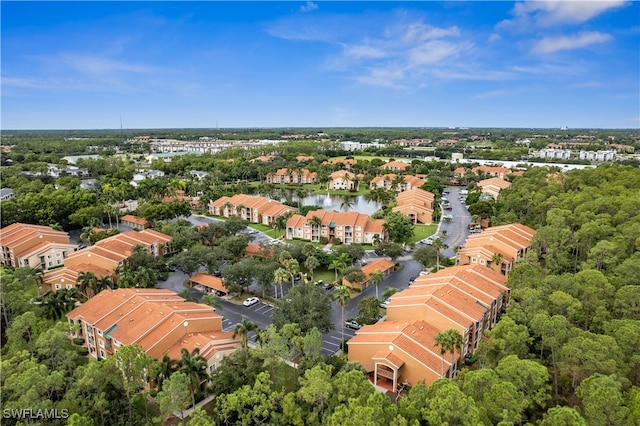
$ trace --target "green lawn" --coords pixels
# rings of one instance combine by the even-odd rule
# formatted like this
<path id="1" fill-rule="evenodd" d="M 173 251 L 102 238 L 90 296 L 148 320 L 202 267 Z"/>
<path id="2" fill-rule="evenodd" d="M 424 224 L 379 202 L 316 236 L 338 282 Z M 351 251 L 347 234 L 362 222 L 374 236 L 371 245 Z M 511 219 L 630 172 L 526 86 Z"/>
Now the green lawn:
<path id="1" fill-rule="evenodd" d="M 269 237 L 278 239 L 282 237 L 284 234 L 284 230 L 282 230 L 274 229 L 269 226 L 262 224 L 249 223 L 248 227 L 255 229 L 264 233 L 269 236 Z"/>
<path id="2" fill-rule="evenodd" d="M 414 225 L 414 236 L 408 240 L 408 244 L 414 244 L 419 241 L 427 237 L 432 235 L 436 233 L 437 228 L 437 224 L 430 225 Z"/>

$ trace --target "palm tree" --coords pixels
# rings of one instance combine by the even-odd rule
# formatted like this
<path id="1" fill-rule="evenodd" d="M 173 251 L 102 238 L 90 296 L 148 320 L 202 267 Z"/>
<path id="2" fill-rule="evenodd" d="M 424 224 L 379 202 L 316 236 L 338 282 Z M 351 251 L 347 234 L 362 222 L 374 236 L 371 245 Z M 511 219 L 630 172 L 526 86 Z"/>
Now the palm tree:
<path id="1" fill-rule="evenodd" d="M 258 327 L 256 323 L 246 319 L 242 319 L 242 322 L 237 324 L 234 328 L 232 337 L 234 338 L 239 335 L 242 339 L 242 348 L 246 348 L 248 341 L 248 333 L 252 331 L 257 331 Z"/>
<path id="2" fill-rule="evenodd" d="M 492 257 L 492 263 L 498 267 L 498 271 L 501 271 L 501 266 L 503 258 L 503 255 L 499 253 L 495 253 Z"/>
<path id="3" fill-rule="evenodd" d="M 236 208 L 237 215 L 241 217 L 242 215 L 242 211 L 244 210 L 245 206 L 243 204 L 239 204 Z"/>
<path id="4" fill-rule="evenodd" d="M 79 291 L 88 299 L 95 295 L 95 291 L 97 284 L 98 279 L 94 273 L 89 271 L 90 272 L 81 272 L 78 276 L 76 283 Z"/>
<path id="5" fill-rule="evenodd" d="M 195 394 L 200 388 L 201 383 L 208 377 L 207 368 L 207 362 L 205 358 L 200 355 L 200 349 L 197 347 L 190 353 L 186 348 L 182 348 L 181 351 L 182 356 L 180 362 L 180 366 L 179 370 L 186 374 L 190 379 L 190 384 L 192 395 L 192 401 L 194 407 L 195 405 Z"/>
<path id="6" fill-rule="evenodd" d="M 464 344 L 464 338 L 458 330 L 453 328 L 446 331 L 445 333 L 448 334 L 449 344 L 450 342 L 449 351 L 451 354 L 451 377 L 453 378 L 457 368 L 456 367 L 455 354 L 456 350 L 460 356 L 462 352 L 462 348 Z"/>
<path id="7" fill-rule="evenodd" d="M 117 287 L 110 276 L 100 276 L 98 279 L 97 286 L 97 290 L 98 288 L 100 292 L 101 291 L 105 289 L 110 289 L 117 288 Z"/>
<path id="8" fill-rule="evenodd" d="M 149 268 L 141 266 L 135 270 L 133 277 L 136 287 L 146 288 L 150 288 L 154 286 L 157 280 L 156 270 Z"/>
<path id="9" fill-rule="evenodd" d="M 349 301 L 351 297 L 349 288 L 343 285 L 339 286 L 334 295 L 334 298 L 337 304 L 341 307 L 342 319 L 341 324 L 342 342 L 344 342 L 344 329 L 345 325 L 344 312 L 345 308 Z M 341 346 L 342 349 L 342 343 Z"/>
<path id="10" fill-rule="evenodd" d="M 448 248 L 448 247 L 440 238 L 436 238 L 433 242 L 432 246 L 436 251 L 437 256 L 436 257 L 436 272 L 439 271 L 440 263 L 439 264 L 441 250 Z"/>
<path id="11" fill-rule="evenodd" d="M 304 265 L 309 271 L 311 275 L 311 279 L 313 280 L 313 272 L 316 268 L 320 266 L 320 262 L 316 256 L 310 255 L 312 256 L 308 256 L 304 263 Z"/>
<path id="12" fill-rule="evenodd" d="M 370 281 L 375 285 L 376 293 L 376 299 L 380 298 L 379 297 L 378 292 L 378 285 L 382 282 L 384 278 L 384 274 L 378 269 L 377 269 L 370 274 Z"/>
<path id="13" fill-rule="evenodd" d="M 228 201 L 223 204 L 223 209 L 222 216 L 225 216 L 225 212 L 227 212 L 230 217 L 232 209 L 233 208 L 233 204 Z"/>
<path id="14" fill-rule="evenodd" d="M 338 269 L 342 270 L 346 265 L 343 264 L 340 259 L 336 258 L 333 258 L 328 266 L 330 269 L 334 269 L 335 273 L 335 282 L 337 282 L 338 278 Z"/>
<path id="15" fill-rule="evenodd" d="M 298 200 L 299 210 L 302 206 L 302 202 L 303 198 L 307 196 L 307 191 L 303 188 L 300 187 L 296 189 L 295 193 L 298 198 Z"/>
<path id="16" fill-rule="evenodd" d="M 318 216 L 314 215 L 310 220 L 310 224 L 312 228 L 312 240 L 314 241 L 318 241 L 321 233 L 322 221 Z M 317 230 L 317 234 L 314 234 L 313 230 Z M 317 239 L 314 239 L 314 236 L 317 236 Z"/>
<path id="17" fill-rule="evenodd" d="M 155 379 L 157 383 L 160 391 L 162 389 L 162 385 L 163 381 L 169 377 L 172 373 L 177 371 L 180 365 L 180 361 L 173 359 L 171 359 L 169 355 L 165 354 L 162 359 L 158 365 L 158 369 L 155 375 Z"/>
<path id="18" fill-rule="evenodd" d="M 435 342 L 435 346 L 440 348 L 440 353 L 442 357 L 442 371 L 441 376 L 445 378 L 445 370 L 444 365 L 445 359 L 444 355 L 448 352 L 451 345 L 451 339 L 450 335 L 445 332 L 438 332 L 434 338 Z"/>
<path id="19" fill-rule="evenodd" d="M 280 285 L 281 293 L 281 297 L 283 297 L 283 289 L 282 287 L 283 283 L 288 281 L 289 279 L 289 274 L 284 268 L 280 267 L 274 271 L 274 279 L 275 283 Z M 277 299 L 277 292 L 276 290 L 275 298 Z"/>
<path id="20" fill-rule="evenodd" d="M 391 187 L 393 190 L 400 191 L 401 187 L 401 186 L 404 182 L 404 177 L 402 176 L 395 176 L 392 181 L 391 183 Z"/>
<path id="21" fill-rule="evenodd" d="M 353 206 L 354 205 L 353 201 L 350 196 L 344 196 L 341 204 L 340 207 L 341 211 L 344 207 L 345 212 L 346 211 L 350 210 Z"/>
<path id="22" fill-rule="evenodd" d="M 296 259 L 288 259 L 285 265 L 286 270 L 290 275 L 292 287 L 293 286 L 295 285 L 295 275 L 299 273 L 300 272 L 300 268 L 299 263 Z"/>

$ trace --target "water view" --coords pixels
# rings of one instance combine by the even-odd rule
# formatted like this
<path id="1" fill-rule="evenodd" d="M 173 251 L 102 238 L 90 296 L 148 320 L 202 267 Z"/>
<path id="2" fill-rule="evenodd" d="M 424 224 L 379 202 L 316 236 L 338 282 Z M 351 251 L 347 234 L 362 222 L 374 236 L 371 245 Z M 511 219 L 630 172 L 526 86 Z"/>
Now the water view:
<path id="1" fill-rule="evenodd" d="M 326 210 L 345 211 L 355 211 L 371 215 L 382 207 L 381 203 L 368 200 L 364 195 L 356 195 L 350 196 L 322 194 L 311 194 L 301 199 L 302 205 L 316 205 Z M 292 190 L 280 201 L 291 201 L 298 202 L 299 199 Z"/>

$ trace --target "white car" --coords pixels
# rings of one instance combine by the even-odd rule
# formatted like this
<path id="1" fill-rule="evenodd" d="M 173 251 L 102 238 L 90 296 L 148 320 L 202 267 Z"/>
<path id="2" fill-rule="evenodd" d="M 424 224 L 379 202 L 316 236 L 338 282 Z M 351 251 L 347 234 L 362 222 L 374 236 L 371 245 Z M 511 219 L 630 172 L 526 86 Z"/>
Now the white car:
<path id="1" fill-rule="evenodd" d="M 249 298 L 248 298 L 243 301 L 243 305 L 247 307 L 251 306 L 260 302 L 260 299 L 256 297 L 251 297 Z"/>

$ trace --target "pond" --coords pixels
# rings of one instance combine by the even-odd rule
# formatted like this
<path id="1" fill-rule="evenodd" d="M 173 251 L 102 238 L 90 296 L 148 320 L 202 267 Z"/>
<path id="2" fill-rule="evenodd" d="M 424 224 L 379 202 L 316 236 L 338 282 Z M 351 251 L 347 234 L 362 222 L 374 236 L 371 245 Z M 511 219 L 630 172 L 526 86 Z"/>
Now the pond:
<path id="1" fill-rule="evenodd" d="M 350 196 L 322 194 L 312 194 L 302 198 L 302 205 L 316 205 L 325 210 L 346 211 L 355 211 L 371 215 L 382 207 L 382 203 L 367 200 L 364 195 L 356 195 Z M 286 196 L 282 201 L 291 201 L 298 202 L 298 198 L 293 191 L 287 191 Z M 348 206 L 344 203 L 346 202 L 350 205 Z"/>

